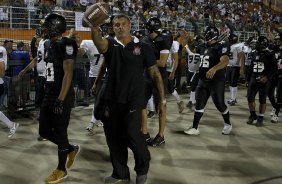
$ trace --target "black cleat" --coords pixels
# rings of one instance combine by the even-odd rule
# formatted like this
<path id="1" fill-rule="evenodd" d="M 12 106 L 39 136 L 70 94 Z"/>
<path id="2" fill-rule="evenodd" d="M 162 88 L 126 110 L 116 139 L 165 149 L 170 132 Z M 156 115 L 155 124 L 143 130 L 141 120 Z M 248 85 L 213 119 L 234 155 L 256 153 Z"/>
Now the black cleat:
<path id="1" fill-rule="evenodd" d="M 246 123 L 250 125 L 252 125 L 254 120 L 257 120 L 257 115 L 250 115 L 248 121 Z"/>
<path id="2" fill-rule="evenodd" d="M 161 145 L 165 143 L 165 141 L 164 137 L 163 137 L 158 134 L 157 134 L 155 138 L 151 141 L 150 146 L 156 147 Z"/>
<path id="3" fill-rule="evenodd" d="M 144 136 L 147 143 L 149 144 L 151 142 L 151 138 L 149 133 L 144 134 L 142 135 Z"/>
<path id="4" fill-rule="evenodd" d="M 153 111 L 149 111 L 149 114 L 148 112 L 147 117 L 151 119 L 152 118 L 155 116 L 155 112 Z"/>

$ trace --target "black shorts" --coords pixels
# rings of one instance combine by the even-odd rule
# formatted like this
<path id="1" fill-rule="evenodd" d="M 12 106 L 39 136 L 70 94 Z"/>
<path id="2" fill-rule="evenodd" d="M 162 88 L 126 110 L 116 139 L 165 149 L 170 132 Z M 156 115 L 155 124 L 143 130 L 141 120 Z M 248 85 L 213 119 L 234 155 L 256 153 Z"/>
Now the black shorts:
<path id="1" fill-rule="evenodd" d="M 259 100 L 261 104 L 262 104 L 266 103 L 266 99 L 268 91 L 269 86 L 269 82 L 263 83 L 257 82 L 256 78 L 253 76 L 252 76 L 249 82 L 247 93 L 248 102 L 253 102 L 255 101 L 255 97 L 258 92 L 259 92 Z"/>
<path id="2" fill-rule="evenodd" d="M 197 110 L 201 110 L 204 109 L 210 96 L 211 96 L 214 103 L 216 107 L 220 112 L 224 112 L 227 108 L 227 107 L 224 101 L 225 99 L 224 95 L 225 89 L 225 81 L 207 81 L 199 80 L 198 87 L 197 85 L 196 92 L 196 105 L 195 109 Z"/>

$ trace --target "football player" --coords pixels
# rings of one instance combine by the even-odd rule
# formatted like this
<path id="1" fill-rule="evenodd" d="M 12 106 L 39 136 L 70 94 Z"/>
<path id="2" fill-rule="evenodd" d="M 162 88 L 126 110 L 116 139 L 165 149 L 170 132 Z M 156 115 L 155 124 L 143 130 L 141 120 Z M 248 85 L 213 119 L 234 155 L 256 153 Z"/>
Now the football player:
<path id="1" fill-rule="evenodd" d="M 238 89 L 238 87 L 237 86 L 239 77 L 243 75 L 244 73 L 244 62 L 245 56 L 243 51 L 242 50 L 243 46 L 242 43 L 238 43 L 238 36 L 234 34 L 230 34 L 228 38 L 230 46 L 229 65 L 228 63 L 226 77 L 229 83 L 229 86 L 231 98 L 226 102 L 230 105 L 234 105 L 238 102 L 236 100 Z"/>
<path id="2" fill-rule="evenodd" d="M 69 143 L 67 130 L 69 123 L 71 110 L 74 104 L 75 95 L 72 81 L 74 65 L 74 61 L 77 53 L 77 45 L 75 41 L 67 37 L 63 37 L 62 35 L 66 30 L 66 21 L 63 16 L 55 13 L 51 13 L 46 15 L 43 25 L 42 25 L 46 32 L 50 40 L 50 44 L 45 53 L 45 62 L 46 66 L 45 71 L 46 76 L 45 89 L 45 93 L 40 110 L 39 123 L 39 132 L 40 136 L 57 145 L 58 153 L 58 166 L 52 173 L 52 174 L 45 179 L 45 183 L 56 183 L 67 177 L 67 172 L 66 168 L 71 168 L 80 149 L 79 145 L 72 145 Z"/>
<path id="3" fill-rule="evenodd" d="M 196 89 L 199 79 L 199 66 L 201 61 L 201 57 L 203 57 L 205 46 L 204 38 L 202 36 L 198 35 L 194 38 L 194 46 L 193 53 L 190 49 L 188 45 L 185 46 L 186 50 L 186 52 L 188 55 L 188 65 L 187 70 L 188 68 L 187 75 L 187 83 L 190 84 L 191 88 L 191 90 L 189 100 L 187 106 L 187 107 L 191 109 L 196 103 L 195 92 L 196 94 Z"/>
<path id="4" fill-rule="evenodd" d="M 171 47 L 173 40 L 172 36 L 169 31 L 163 30 L 161 28 L 162 25 L 160 20 L 155 17 L 151 17 L 146 24 L 146 28 L 149 34 L 141 40 L 150 45 L 154 52 L 155 56 L 157 60 L 157 65 L 162 76 L 163 82 L 166 82 L 167 75 L 166 70 L 166 63 L 169 55 L 169 51 Z M 164 136 L 164 132 L 166 124 L 166 118 L 164 112 L 159 118 L 159 132 L 151 142 L 151 139 L 147 127 L 147 112 L 146 108 L 148 100 L 150 99 L 152 94 L 154 95 L 154 99 L 158 105 L 158 96 L 155 89 L 153 88 L 153 84 L 152 80 L 146 72 L 145 74 L 145 97 L 144 108 L 142 112 L 142 131 L 148 143 L 152 146 L 159 146 L 165 142 Z M 166 86 L 166 84 L 163 85 Z M 165 103 L 167 102 L 162 102 Z"/>
<path id="5" fill-rule="evenodd" d="M 263 126 L 264 115 L 266 108 L 266 99 L 270 81 L 275 73 L 277 66 L 276 60 L 273 53 L 267 49 L 269 41 L 265 36 L 259 36 L 256 47 L 255 51 L 254 51 L 252 59 L 248 76 L 248 88 L 247 93 L 248 103 L 250 114 L 247 124 L 253 124 L 256 119 L 256 126 L 259 127 Z M 256 110 L 255 97 L 258 92 L 259 94 L 259 115 L 256 114 Z"/>
<path id="6" fill-rule="evenodd" d="M 196 103 L 193 122 L 193 125 L 183 132 L 189 135 L 199 135 L 200 133 L 198 127 L 201 118 L 203 117 L 204 109 L 210 96 L 211 96 L 216 107 L 221 113 L 223 117 L 224 121 L 224 126 L 222 130 L 222 134 L 226 135 L 230 133 L 232 129 L 232 126 L 230 122 L 229 111 L 224 101 L 225 79 L 225 69 L 229 61 L 228 54 L 229 56 L 229 47 L 223 44 L 218 41 L 219 32 L 217 28 L 213 26 L 208 26 L 205 31 L 204 35 L 207 43 L 207 48 L 205 49 L 203 57 L 199 66 L 199 81 L 197 86 L 196 95 Z"/>

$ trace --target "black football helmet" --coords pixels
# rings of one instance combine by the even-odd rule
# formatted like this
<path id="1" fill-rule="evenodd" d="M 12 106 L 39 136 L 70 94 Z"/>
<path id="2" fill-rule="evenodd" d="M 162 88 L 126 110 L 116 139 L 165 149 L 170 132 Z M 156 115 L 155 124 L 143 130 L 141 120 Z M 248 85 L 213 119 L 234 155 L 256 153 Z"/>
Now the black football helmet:
<path id="1" fill-rule="evenodd" d="M 277 46 L 274 42 L 270 41 L 268 45 L 268 50 L 272 51 L 277 50 Z"/>
<path id="2" fill-rule="evenodd" d="M 204 37 L 200 35 L 196 35 L 193 39 L 194 39 L 194 42 L 196 46 L 202 45 L 205 44 L 205 38 Z"/>
<path id="3" fill-rule="evenodd" d="M 139 30 L 135 30 L 133 33 L 133 35 L 139 39 L 140 39 L 146 35 L 141 31 Z"/>
<path id="4" fill-rule="evenodd" d="M 173 40 L 173 36 L 171 31 L 167 29 L 159 29 L 159 30 L 161 34 L 162 35 L 166 36 L 168 39 L 170 44 L 171 43 L 172 45 Z"/>
<path id="5" fill-rule="evenodd" d="M 114 14 L 110 15 L 109 17 L 105 22 L 105 23 L 100 26 L 100 27 L 102 31 L 102 35 L 104 36 L 108 35 L 113 37 L 114 35 L 115 37 L 115 34 L 113 30 L 113 20 L 115 16 Z"/>
<path id="6" fill-rule="evenodd" d="M 262 51 L 266 49 L 268 47 L 269 43 L 268 39 L 264 36 L 259 36 L 257 41 L 257 45 L 256 46 L 257 50 Z"/>
<path id="7" fill-rule="evenodd" d="M 209 42 L 213 40 L 217 41 L 219 36 L 219 32 L 217 28 L 213 26 L 210 26 L 206 27 L 204 34 L 205 39 L 208 43 Z"/>
<path id="8" fill-rule="evenodd" d="M 44 22 L 42 26 L 46 31 L 46 33 L 50 38 L 55 37 L 60 35 L 66 31 L 66 21 L 64 17 L 63 16 L 56 13 L 50 13 L 45 16 Z"/>
<path id="9" fill-rule="evenodd" d="M 228 38 L 230 44 L 234 44 L 238 42 L 238 36 L 234 34 L 230 34 Z"/>
<path id="10" fill-rule="evenodd" d="M 156 18 L 157 17 L 153 17 L 149 19 L 146 23 L 146 27 L 149 33 L 151 33 L 159 31 L 162 25 L 160 19 Z"/>
<path id="11" fill-rule="evenodd" d="M 252 37 L 250 37 L 245 41 L 245 45 L 250 45 L 252 41 L 256 40 L 253 38 L 255 37 L 250 36 Z"/>

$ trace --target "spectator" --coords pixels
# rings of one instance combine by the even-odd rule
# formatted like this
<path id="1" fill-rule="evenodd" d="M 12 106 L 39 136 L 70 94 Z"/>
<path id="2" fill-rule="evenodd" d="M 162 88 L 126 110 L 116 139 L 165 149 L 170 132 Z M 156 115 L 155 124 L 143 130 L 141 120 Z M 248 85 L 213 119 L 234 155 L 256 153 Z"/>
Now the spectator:
<path id="1" fill-rule="evenodd" d="M 11 5 L 13 6 L 12 11 L 12 15 L 13 15 L 12 17 L 13 27 L 18 28 L 23 28 L 24 25 L 28 25 L 24 23 L 24 17 L 23 19 L 24 12 L 24 8 L 23 10 L 24 5 L 24 1 L 22 0 L 14 0 L 13 4 Z"/>
<path id="2" fill-rule="evenodd" d="M 24 0 L 25 4 L 25 5 L 27 8 L 29 16 L 28 17 L 30 21 L 30 25 L 31 23 L 30 27 L 34 28 L 36 27 L 35 23 L 36 25 L 35 17 L 36 19 L 36 15 L 35 4 L 37 4 L 37 0 Z"/>
<path id="3" fill-rule="evenodd" d="M 17 50 L 13 51 L 11 54 L 11 60 L 15 60 L 13 62 L 15 63 L 12 63 L 17 65 L 14 66 L 13 71 L 13 75 L 11 76 L 17 76 L 20 72 L 20 71 L 26 67 L 30 60 L 30 56 L 28 51 L 24 50 L 25 44 L 22 42 L 18 42 L 17 45 Z M 15 78 L 12 79 L 12 88 L 9 88 L 14 92 L 15 92 L 14 96 L 16 101 L 20 99 L 19 104 L 25 106 L 26 102 L 28 98 L 28 94 L 30 86 L 30 76 L 27 75 L 20 80 L 18 80 Z M 20 64 L 16 64 L 17 61 Z"/>

